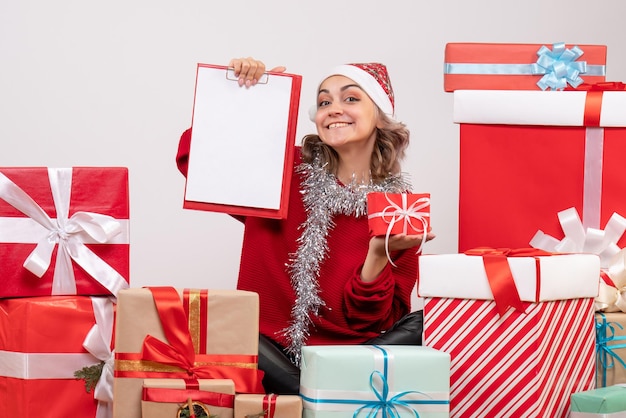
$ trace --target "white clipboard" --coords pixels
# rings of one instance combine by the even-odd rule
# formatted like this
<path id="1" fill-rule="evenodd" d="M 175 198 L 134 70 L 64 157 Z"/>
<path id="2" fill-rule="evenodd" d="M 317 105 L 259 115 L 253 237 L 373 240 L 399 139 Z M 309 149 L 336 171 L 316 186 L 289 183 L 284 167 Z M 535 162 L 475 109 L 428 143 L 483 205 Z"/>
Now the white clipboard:
<path id="1" fill-rule="evenodd" d="M 227 213 L 232 215 L 255 216 L 280 219 L 286 217 L 291 179 L 300 93 L 302 79 L 300 75 L 267 72 L 256 85 L 248 88 L 239 85 L 232 69 L 225 66 L 198 64 L 192 122 L 192 129 L 187 178 L 183 208 Z"/>

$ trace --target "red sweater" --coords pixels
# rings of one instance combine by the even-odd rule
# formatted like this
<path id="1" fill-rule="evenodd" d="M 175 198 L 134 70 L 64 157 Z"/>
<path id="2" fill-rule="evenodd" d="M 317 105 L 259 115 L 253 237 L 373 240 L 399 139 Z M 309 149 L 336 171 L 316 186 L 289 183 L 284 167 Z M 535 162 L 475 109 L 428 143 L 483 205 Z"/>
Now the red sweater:
<path id="1" fill-rule="evenodd" d="M 336 215 L 333 219 L 335 223 L 328 236 L 328 255 L 320 267 L 319 278 L 320 296 L 327 306 L 321 308 L 319 317 L 314 317 L 307 344 L 340 344 L 361 343 L 377 336 L 410 311 L 410 296 L 417 279 L 417 257 L 412 249 L 394 254 L 395 268 L 388 264 L 375 281 L 368 283 L 361 282 L 359 273 L 367 253 L 370 238 L 367 217 Z M 288 343 L 281 332 L 291 324 L 291 309 L 295 298 L 288 273 L 289 255 L 296 252 L 298 239 L 302 231 L 299 227 L 304 222 L 306 215 L 300 192 L 301 176 L 294 171 L 291 187 L 287 219 L 279 220 L 251 217 L 241 218 L 245 225 L 237 289 L 258 292 L 260 300 L 260 332 L 284 346 Z M 186 130 L 181 137 L 177 158 L 177 164 L 180 171 L 186 176 L 191 130 Z M 293 168 L 301 162 L 298 154 Z"/>

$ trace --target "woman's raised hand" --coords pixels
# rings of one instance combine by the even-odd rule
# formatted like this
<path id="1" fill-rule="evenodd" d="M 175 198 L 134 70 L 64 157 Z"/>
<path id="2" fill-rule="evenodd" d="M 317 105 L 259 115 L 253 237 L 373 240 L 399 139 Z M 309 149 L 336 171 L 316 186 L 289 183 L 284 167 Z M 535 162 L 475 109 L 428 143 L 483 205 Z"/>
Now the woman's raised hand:
<path id="1" fill-rule="evenodd" d="M 235 76 L 238 77 L 238 81 L 239 85 L 249 87 L 255 85 L 266 71 L 266 67 L 264 63 L 251 57 L 245 58 L 234 58 L 229 62 L 228 66 L 233 68 Z M 284 72 L 287 68 L 283 66 L 277 66 L 268 71 L 273 72 Z"/>

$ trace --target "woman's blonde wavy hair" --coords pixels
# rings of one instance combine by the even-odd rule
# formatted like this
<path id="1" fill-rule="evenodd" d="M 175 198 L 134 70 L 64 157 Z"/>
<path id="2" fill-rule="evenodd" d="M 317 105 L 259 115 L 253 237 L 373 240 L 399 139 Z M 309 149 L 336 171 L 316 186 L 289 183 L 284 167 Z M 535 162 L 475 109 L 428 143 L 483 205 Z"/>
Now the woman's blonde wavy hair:
<path id="1" fill-rule="evenodd" d="M 404 123 L 394 120 L 387 116 L 377 107 L 380 128 L 376 128 L 376 140 L 372 155 L 370 169 L 370 175 L 373 182 L 379 182 L 387 178 L 391 175 L 399 174 L 401 169 L 400 162 L 404 157 L 409 141 L 410 132 Z M 318 134 L 308 134 L 302 140 L 302 160 L 307 163 L 313 163 L 315 157 L 319 154 L 321 165 L 326 164 L 326 171 L 336 175 L 339 161 L 338 153 L 331 147 L 323 143 Z"/>

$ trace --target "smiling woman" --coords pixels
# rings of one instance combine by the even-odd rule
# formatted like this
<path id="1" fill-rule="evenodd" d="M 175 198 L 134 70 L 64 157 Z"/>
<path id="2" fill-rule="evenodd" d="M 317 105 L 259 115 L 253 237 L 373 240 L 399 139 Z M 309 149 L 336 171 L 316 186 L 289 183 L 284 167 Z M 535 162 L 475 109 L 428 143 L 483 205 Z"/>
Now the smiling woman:
<path id="1" fill-rule="evenodd" d="M 384 238 L 369 235 L 366 200 L 369 192 L 403 193 L 411 189 L 401 172 L 400 163 L 409 141 L 409 132 L 404 124 L 394 119 L 394 98 L 386 67 L 382 63 L 341 65 L 328 72 L 318 85 L 317 103 L 310 113 L 318 134 L 305 136 L 296 156 L 287 218 L 281 220 L 253 217 L 239 218 L 245 225 L 237 289 L 258 292 L 260 300 L 260 328 L 259 367 L 265 371 L 264 386 L 267 392 L 286 394 L 299 392 L 299 366 L 302 345 L 353 344 L 392 344 L 421 345 L 422 323 L 421 311 L 411 313 L 411 293 L 417 277 L 417 257 L 414 250 L 422 243 L 423 235 L 394 234 L 388 241 L 389 261 Z M 264 63 L 250 58 L 231 60 L 241 88 L 253 88 L 265 69 Z M 177 159 L 179 169 L 185 174 L 191 134 L 190 128 L 181 137 Z M 428 233 L 425 240 L 433 239 L 434 235 Z"/>

